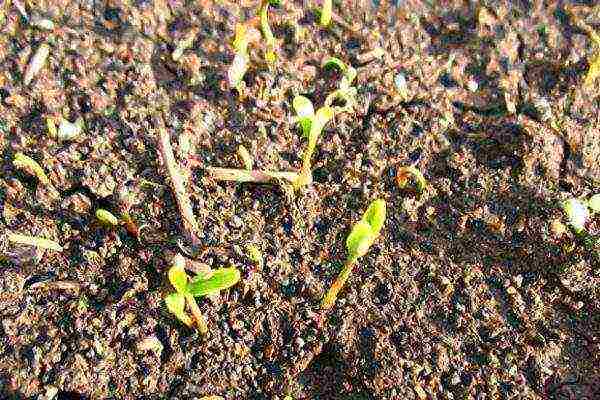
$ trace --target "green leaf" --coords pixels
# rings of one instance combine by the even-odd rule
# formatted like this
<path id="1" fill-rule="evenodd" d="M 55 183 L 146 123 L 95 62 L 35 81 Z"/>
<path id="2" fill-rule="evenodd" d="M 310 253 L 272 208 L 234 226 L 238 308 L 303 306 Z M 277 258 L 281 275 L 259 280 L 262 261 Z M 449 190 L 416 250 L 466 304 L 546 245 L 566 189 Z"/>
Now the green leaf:
<path id="1" fill-rule="evenodd" d="M 332 107 L 325 106 L 325 107 L 320 108 L 317 112 L 313 121 L 314 127 L 312 127 L 316 130 L 320 133 L 325 125 L 330 120 L 334 117 L 334 111 Z"/>
<path id="2" fill-rule="evenodd" d="M 588 206 L 594 213 L 599 212 L 600 212 L 600 194 L 594 194 L 588 201 Z"/>
<path id="3" fill-rule="evenodd" d="M 342 73 L 346 74 L 348 68 L 344 62 L 338 58 L 336 57 L 331 57 L 327 59 L 322 63 L 322 67 L 325 69 L 338 68 Z"/>
<path id="4" fill-rule="evenodd" d="M 376 237 L 380 232 L 384 224 L 386 216 L 386 204 L 383 199 L 379 199 L 372 202 L 365 213 L 362 220 L 370 225 L 372 232 Z"/>
<path id="5" fill-rule="evenodd" d="M 169 280 L 178 293 L 185 294 L 188 292 L 187 284 L 188 278 L 185 272 L 184 267 L 185 262 L 181 256 L 176 256 L 174 259 L 174 265 L 170 268 L 168 272 L 168 276 Z"/>
<path id="6" fill-rule="evenodd" d="M 119 222 L 118 218 L 108 211 L 103 209 L 98 209 L 95 214 L 98 220 L 104 224 L 107 225 L 112 226 L 116 226 L 120 223 Z"/>
<path id="7" fill-rule="evenodd" d="M 364 256 L 373 242 L 376 236 L 375 236 L 371 227 L 367 222 L 361 220 L 353 227 L 351 232 L 347 238 L 346 243 L 347 250 L 351 259 L 355 259 Z"/>
<path id="8" fill-rule="evenodd" d="M 186 325 L 191 326 L 193 324 L 191 319 L 185 312 L 185 296 L 180 293 L 172 293 L 168 295 L 164 299 L 167 309 Z"/>
<path id="9" fill-rule="evenodd" d="M 207 279 L 202 279 L 202 277 L 196 277 L 188 286 L 188 291 L 194 296 L 202 296 L 209 295 L 228 288 L 236 284 L 240 279 L 240 272 L 234 267 L 230 267 L 228 268 L 221 268 L 217 270 Z"/>
<path id="10" fill-rule="evenodd" d="M 324 0 L 319 23 L 322 27 L 326 27 L 330 24 L 332 16 L 333 1 L 331 0 Z"/>
<path id="11" fill-rule="evenodd" d="M 301 126 L 304 136 L 308 136 L 312 123 L 314 116 L 314 108 L 312 102 L 307 98 L 303 96 L 296 96 L 293 100 L 292 105 L 298 117 L 296 118 Z"/>

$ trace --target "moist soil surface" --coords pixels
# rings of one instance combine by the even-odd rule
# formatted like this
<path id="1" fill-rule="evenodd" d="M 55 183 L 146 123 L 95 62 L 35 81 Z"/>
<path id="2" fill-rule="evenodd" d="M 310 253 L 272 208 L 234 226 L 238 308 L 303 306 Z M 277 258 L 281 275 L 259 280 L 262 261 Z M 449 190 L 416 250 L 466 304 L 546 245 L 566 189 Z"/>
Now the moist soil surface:
<path id="1" fill-rule="evenodd" d="M 0 397 L 4 399 L 196 399 L 214 395 L 227 399 L 489 399 L 600 399 L 600 316 L 599 219 L 592 217 L 580 235 L 568 228 L 560 205 L 566 198 L 597 194 L 600 177 L 600 80 L 583 85 L 591 61 L 598 51 L 583 24 L 600 33 L 600 8 L 592 1 L 463 1 L 335 2 L 332 25 L 321 29 L 316 4 L 286 1 L 268 11 L 276 41 L 277 62 L 266 64 L 264 39 L 250 45 L 250 61 L 242 96 L 226 84 L 236 23 L 256 20 L 259 4 L 216 1 L 20 1 L 4 1 L 0 6 L 0 198 L 2 233 L 0 271 Z M 332 55 L 357 68 L 357 106 L 328 122 L 313 157 L 313 183 L 295 192 L 284 184 L 226 183 L 210 177 L 205 167 L 244 168 L 235 150 L 245 145 L 259 169 L 297 171 L 306 143 L 293 119 L 292 99 L 297 93 L 309 97 L 317 109 L 337 86 L 341 73 L 320 67 Z M 164 306 L 163 297 L 172 291 L 166 272 L 177 252 L 190 257 L 190 263 L 218 268 L 233 265 L 242 272 L 241 282 L 212 299 L 197 299 L 210 327 L 206 337 L 180 323 Z M 346 259 L 345 238 L 373 199 L 387 200 L 387 220 L 378 240 L 358 263 L 332 310 L 322 313 L 318 304 Z M 199 248 L 189 248 L 166 168 L 158 152 L 156 113 L 162 115 L 199 224 Z M 69 141 L 48 134 L 47 118 L 85 121 L 83 132 Z M 8 231 L 52 239 L 64 248 L 60 252 L 7 242 Z M 11 162 L 19 151 L 37 160 L 49 178 L 47 185 Z M 418 167 L 428 182 L 420 193 L 412 182 L 401 188 L 396 177 L 401 166 Z M 48 59 L 27 85 L 24 80 L 29 62 L 42 42 L 50 46 Z M 117 228 L 100 224 L 94 213 L 99 208 L 131 219 Z M 171 54 L 187 37 L 188 45 L 176 62 Z M 38 21 L 44 18 L 54 21 L 49 30 Z"/>

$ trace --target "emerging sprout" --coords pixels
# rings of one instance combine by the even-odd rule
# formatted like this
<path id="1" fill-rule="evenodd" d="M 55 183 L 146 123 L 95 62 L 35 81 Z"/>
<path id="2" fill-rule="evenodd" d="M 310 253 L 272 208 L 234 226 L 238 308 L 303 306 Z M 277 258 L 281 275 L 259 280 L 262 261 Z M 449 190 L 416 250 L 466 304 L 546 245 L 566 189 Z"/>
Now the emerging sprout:
<path id="1" fill-rule="evenodd" d="M 40 182 L 45 185 L 51 184 L 42 167 L 33 159 L 29 157 L 24 154 L 19 152 L 15 154 L 13 164 L 16 168 L 25 170 L 27 172 L 37 177 Z"/>
<path id="2" fill-rule="evenodd" d="M 67 141 L 75 139 L 82 133 L 85 124 L 83 118 L 79 117 L 74 123 L 72 123 L 62 117 L 60 124 L 56 133 L 56 138 L 60 141 Z M 51 125 L 49 125 L 49 134 L 52 135 L 53 131 Z"/>
<path id="3" fill-rule="evenodd" d="M 421 171 L 419 171 L 416 167 L 412 166 L 406 166 L 398 168 L 396 176 L 396 181 L 399 187 L 403 189 L 407 186 L 409 178 L 412 176 L 415 181 L 418 193 L 422 193 L 425 189 L 427 185 L 427 182 Z"/>
<path id="4" fill-rule="evenodd" d="M 344 267 L 334 282 L 325 296 L 321 304 L 321 308 L 328 309 L 332 307 L 336 299 L 338 294 L 351 274 L 354 265 L 358 259 L 366 254 L 371 246 L 378 237 L 385 221 L 386 213 L 386 205 L 384 200 L 378 199 L 371 203 L 360 221 L 355 225 L 346 240 L 346 244 L 348 255 Z"/>
<path id="5" fill-rule="evenodd" d="M 276 60 L 277 57 L 275 52 L 276 42 L 275 38 L 270 27 L 268 20 L 268 11 L 269 5 L 278 6 L 281 2 L 278 0 L 262 0 L 261 8 L 259 13 L 261 30 L 266 41 L 267 49 L 265 55 L 266 60 L 269 64 L 273 64 Z"/>
<path id="6" fill-rule="evenodd" d="M 320 20 L 319 23 L 322 27 L 326 27 L 330 24 L 332 15 L 332 0 L 323 0 L 323 6 L 321 12 Z"/>
<path id="7" fill-rule="evenodd" d="M 102 209 L 98 209 L 95 214 L 98 220 L 102 223 L 108 226 L 115 226 L 119 225 L 119 219 L 111 213 L 109 211 Z"/>
<path id="8" fill-rule="evenodd" d="M 233 62 L 228 71 L 228 80 L 230 87 L 237 89 L 239 93 L 242 93 L 244 86 L 243 78 L 248 68 L 249 57 L 248 52 L 248 48 L 249 42 L 246 25 L 238 24 L 236 27 L 235 37 L 233 42 L 233 46 L 236 53 L 235 54 Z"/>
<path id="9" fill-rule="evenodd" d="M 325 105 L 330 106 L 333 104 L 336 99 L 340 99 L 345 103 L 344 107 L 336 107 L 335 112 L 342 112 L 344 111 L 351 112 L 356 104 L 357 88 L 351 85 L 357 75 L 356 69 L 351 66 L 347 66 L 343 61 L 335 57 L 331 57 L 323 62 L 323 68 L 327 69 L 335 67 L 341 71 L 343 75 L 337 90 L 327 96 L 325 103 Z"/>
<path id="10" fill-rule="evenodd" d="M 33 246 L 45 249 L 57 251 L 61 251 L 64 249 L 58 243 L 54 241 L 49 239 L 41 238 L 14 233 L 9 233 L 7 236 L 8 241 L 15 243 Z"/>
<path id="11" fill-rule="evenodd" d="M 254 162 L 252 157 L 244 145 L 239 145 L 237 151 L 238 156 L 239 156 L 243 163 L 246 170 L 252 170 L 253 166 L 253 162 Z"/>
<path id="12" fill-rule="evenodd" d="M 31 82 L 36 75 L 40 72 L 44 65 L 49 54 L 50 48 L 48 44 L 44 43 L 40 45 L 31 59 L 26 69 L 24 76 L 24 84 L 27 85 Z"/>
<path id="13" fill-rule="evenodd" d="M 569 223 L 572 227 L 576 233 L 581 233 L 585 229 L 585 225 L 589 218 L 589 213 L 588 209 L 585 204 L 578 200 L 579 199 L 571 198 L 562 203 L 562 207 L 567 217 Z"/>
<path id="14" fill-rule="evenodd" d="M 180 254 L 174 257 L 173 266 L 169 269 L 168 274 L 169 280 L 177 292 L 165 296 L 165 302 L 169 311 L 175 315 L 178 319 L 189 327 L 193 326 L 194 319 L 201 334 L 208 333 L 208 327 L 194 297 L 207 296 L 215 294 L 236 284 L 240 278 L 240 272 L 234 267 L 222 268 L 207 274 L 202 274 L 197 276 L 188 283 L 188 277 L 185 271 L 185 260 Z M 185 309 L 186 303 L 193 317 L 193 320 L 186 314 Z"/>
<path id="15" fill-rule="evenodd" d="M 298 115 L 297 119 L 301 126 L 303 133 L 308 139 L 308 144 L 303 156 L 302 167 L 298 178 L 294 185 L 297 189 L 312 182 L 311 165 L 311 159 L 322 131 L 327 122 L 333 118 L 334 114 L 333 108 L 326 106 L 321 108 L 314 114 L 314 107 L 308 98 L 301 96 L 297 96 L 293 101 L 293 107 Z"/>

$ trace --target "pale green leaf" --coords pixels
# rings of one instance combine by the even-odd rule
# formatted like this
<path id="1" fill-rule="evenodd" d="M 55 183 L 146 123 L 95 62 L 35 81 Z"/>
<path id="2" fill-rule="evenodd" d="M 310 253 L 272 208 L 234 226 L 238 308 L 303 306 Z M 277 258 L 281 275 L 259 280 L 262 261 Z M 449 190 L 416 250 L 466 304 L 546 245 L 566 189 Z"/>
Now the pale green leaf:
<path id="1" fill-rule="evenodd" d="M 184 314 L 185 302 L 185 298 L 183 294 L 177 293 L 172 293 L 166 296 L 164 300 L 167 308 L 171 313 L 179 317 L 180 315 Z"/>
<path id="2" fill-rule="evenodd" d="M 372 232 L 376 237 L 381 230 L 384 224 L 386 216 L 386 204 L 383 199 L 379 199 L 372 202 L 365 213 L 362 220 L 366 222 L 371 226 Z"/>
<path id="3" fill-rule="evenodd" d="M 346 241 L 346 245 L 350 258 L 355 259 L 364 256 L 375 239 L 375 236 L 370 225 L 362 220 L 355 224 Z"/>
<path id="4" fill-rule="evenodd" d="M 240 279 L 240 271 L 233 267 L 223 268 L 218 269 L 211 275 L 209 279 L 202 279 L 202 277 L 195 277 L 192 282 L 188 284 L 188 291 L 194 296 L 202 296 L 209 295 L 228 288 L 236 284 Z"/>
<path id="5" fill-rule="evenodd" d="M 168 272 L 168 276 L 169 280 L 178 293 L 184 294 L 187 293 L 187 283 L 188 279 L 184 269 L 184 260 L 176 257 L 174 260 L 174 265 L 170 268 Z"/>

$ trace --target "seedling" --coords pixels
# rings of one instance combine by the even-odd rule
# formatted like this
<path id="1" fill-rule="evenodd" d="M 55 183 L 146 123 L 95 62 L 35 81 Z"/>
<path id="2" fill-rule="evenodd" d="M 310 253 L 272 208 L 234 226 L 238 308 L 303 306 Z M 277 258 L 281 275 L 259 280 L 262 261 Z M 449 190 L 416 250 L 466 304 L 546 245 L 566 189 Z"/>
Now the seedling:
<path id="1" fill-rule="evenodd" d="M 404 189 L 407 185 L 411 176 L 414 179 L 418 193 L 422 193 L 425 189 L 427 185 L 427 181 L 420 170 L 413 166 L 404 166 L 398 168 L 396 175 L 396 182 L 401 189 Z"/>
<path id="2" fill-rule="evenodd" d="M 311 159 L 316 147 L 317 142 L 327 122 L 333 118 L 334 114 L 334 109 L 326 105 L 315 112 L 312 103 L 308 98 L 301 96 L 296 96 L 293 101 L 293 106 L 297 114 L 297 120 L 301 126 L 303 135 L 308 138 L 308 144 L 303 156 L 301 171 L 297 179 L 294 183 L 294 187 L 297 189 L 312 182 L 311 163 Z"/>
<path id="3" fill-rule="evenodd" d="M 109 211 L 102 209 L 98 209 L 95 214 L 98 220 L 105 225 L 110 226 L 115 226 L 119 225 L 119 219 L 111 213 Z"/>
<path id="4" fill-rule="evenodd" d="M 276 6 L 281 4 L 281 0 L 263 0 L 261 6 L 259 14 L 261 30 L 266 41 L 267 50 L 266 51 L 265 56 L 267 63 L 272 64 L 275 62 L 277 57 L 275 51 L 276 45 L 276 41 L 269 24 L 268 19 L 268 11 L 269 5 Z"/>
<path id="5" fill-rule="evenodd" d="M 344 267 L 334 282 L 325 296 L 321 304 L 321 309 L 328 309 L 332 307 L 336 299 L 338 294 L 348 279 L 357 260 L 366 254 L 371 246 L 379 236 L 385 221 L 386 213 L 386 204 L 384 200 L 378 199 L 371 203 L 361 219 L 353 228 L 346 240 L 346 244 L 348 255 Z"/>
<path id="6" fill-rule="evenodd" d="M 592 215 L 600 211 L 600 193 L 592 196 L 587 200 L 581 200 L 574 198 L 568 199 L 561 204 L 562 208 L 565 213 L 569 224 L 577 234 L 583 233 L 586 224 Z"/>
<path id="7" fill-rule="evenodd" d="M 33 159 L 29 157 L 24 154 L 19 152 L 15 154 L 13 164 L 16 168 L 24 170 L 30 174 L 36 176 L 40 182 L 45 185 L 49 185 L 50 181 L 44 171 L 42 167 Z"/>
<path id="8" fill-rule="evenodd" d="M 341 100 L 345 103 L 343 107 L 334 107 L 336 112 L 351 112 L 356 104 L 357 88 L 351 85 L 357 75 L 356 69 L 351 66 L 347 66 L 343 61 L 336 57 L 332 57 L 323 61 L 323 68 L 327 69 L 332 68 L 338 68 L 343 74 L 337 90 L 328 95 L 325 102 L 325 106 L 331 106 L 337 99 Z"/>
<path id="9" fill-rule="evenodd" d="M 299 176 L 296 172 L 277 171 L 255 170 L 240 169 L 236 169 L 213 167 L 207 167 L 207 173 L 214 179 L 226 181 L 233 181 L 243 183 L 247 182 L 258 183 L 266 183 L 280 180 L 291 184 L 297 181 Z"/>
<path id="10" fill-rule="evenodd" d="M 323 7 L 322 7 L 320 19 L 319 23 L 322 27 L 326 27 L 330 24 L 332 16 L 332 8 L 333 4 L 332 0 L 323 0 Z"/>
<path id="11" fill-rule="evenodd" d="M 239 145 L 237 151 L 237 153 L 240 158 L 241 159 L 245 169 L 248 170 L 252 170 L 254 162 L 254 161 L 248 150 L 247 150 L 245 146 L 241 145 Z"/>
<path id="12" fill-rule="evenodd" d="M 8 233 L 7 238 L 9 242 L 33 246 L 49 250 L 61 251 L 64 249 L 58 243 L 54 241 L 49 239 L 41 238 L 14 233 Z"/>
<path id="13" fill-rule="evenodd" d="M 228 80 L 230 87 L 234 88 L 241 94 L 245 86 L 243 78 L 248 68 L 249 58 L 248 52 L 249 38 L 247 30 L 248 30 L 247 26 L 243 24 L 237 24 L 235 32 L 235 37 L 233 43 L 235 54 L 233 62 L 228 71 Z"/>
<path id="14" fill-rule="evenodd" d="M 185 259 L 180 255 L 176 255 L 173 261 L 173 266 L 169 269 L 168 274 L 169 280 L 175 289 L 175 292 L 170 294 L 165 297 L 165 302 L 168 310 L 172 313 L 182 322 L 192 328 L 195 322 L 201 334 L 205 334 L 209 331 L 200 309 L 195 301 L 195 297 L 209 296 L 215 294 L 236 284 L 240 278 L 240 273 L 235 267 L 221 268 L 209 273 L 198 275 L 190 281 L 185 271 Z M 186 303 L 191 313 L 193 320 L 185 311 Z"/>

